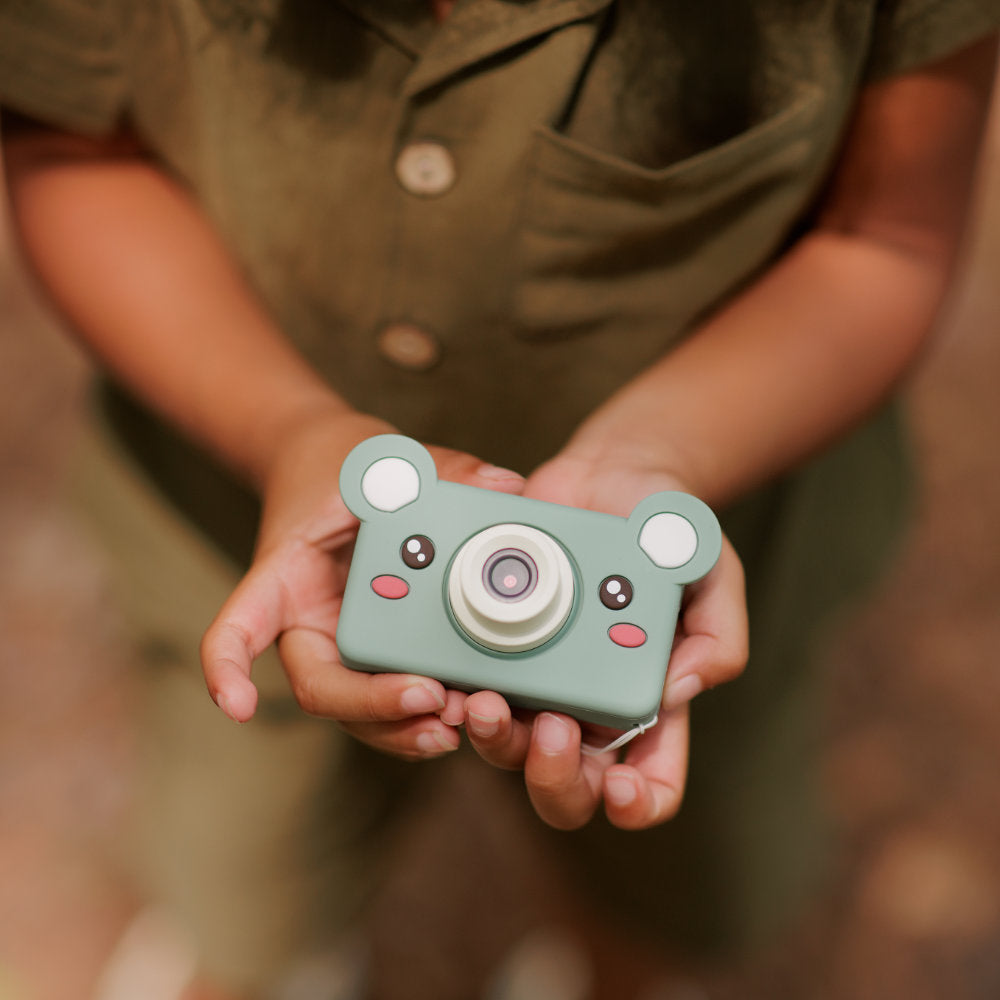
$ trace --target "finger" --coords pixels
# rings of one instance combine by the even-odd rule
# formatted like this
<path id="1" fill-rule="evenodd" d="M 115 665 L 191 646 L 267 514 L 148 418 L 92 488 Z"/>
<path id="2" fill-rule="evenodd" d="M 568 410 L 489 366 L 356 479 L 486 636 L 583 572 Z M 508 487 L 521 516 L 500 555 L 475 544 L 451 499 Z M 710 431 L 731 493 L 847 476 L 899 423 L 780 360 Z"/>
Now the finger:
<path id="1" fill-rule="evenodd" d="M 210 695 L 217 705 L 228 717 L 238 722 L 247 722 L 255 713 L 258 697 L 256 688 L 250 679 L 251 664 L 256 654 L 252 652 L 254 645 L 249 635 L 235 622 L 224 620 L 214 623 L 206 633 L 201 643 L 201 656 L 204 676 Z"/>
<path id="2" fill-rule="evenodd" d="M 441 720 L 449 726 L 456 727 L 463 725 L 465 721 L 465 703 L 468 697 L 465 693 L 454 690 L 447 690 L 445 694 L 446 702 L 444 708 L 438 713 Z"/>
<path id="3" fill-rule="evenodd" d="M 470 743 L 484 760 L 496 767 L 509 770 L 520 769 L 524 764 L 527 755 L 531 737 L 531 725 L 514 718 L 505 699 L 497 693 L 485 691 L 470 695 L 465 704 L 465 716 L 466 730 Z"/>
<path id="4" fill-rule="evenodd" d="M 709 575 L 689 588 L 689 600 L 683 610 L 678 639 L 671 654 L 662 707 L 670 710 L 685 704 L 702 691 L 732 680 L 739 676 L 745 668 L 748 657 L 748 623 L 745 595 L 745 581 L 741 562 L 729 542 L 725 540 L 718 564 Z"/>
<path id="5" fill-rule="evenodd" d="M 439 447 L 435 447 L 431 449 L 439 476 L 442 480 L 519 495 L 524 489 L 524 478 L 514 471 L 489 464 L 467 453 Z"/>
<path id="6" fill-rule="evenodd" d="M 440 757 L 455 751 L 460 745 L 460 737 L 456 729 L 444 723 L 435 716 L 423 716 L 415 719 L 386 723 L 349 723 L 340 725 L 348 734 L 375 749 L 408 760 L 425 760 Z"/>
<path id="7" fill-rule="evenodd" d="M 611 766 L 603 774 L 603 794 L 606 814 L 612 824 L 622 829 L 633 830 L 651 827 L 673 818 L 679 809 L 683 798 L 687 771 L 689 739 L 689 709 L 685 706 L 670 713 L 662 713 L 659 723 L 631 745 L 624 764 Z"/>
<path id="8" fill-rule="evenodd" d="M 279 633 L 284 612 L 284 592 L 277 577 L 264 568 L 250 573 L 242 580 L 205 633 L 201 645 L 201 659 L 206 684 L 214 701 L 230 717 L 242 723 L 254 715 L 257 701 L 257 691 L 250 679 L 253 660 L 272 643 Z"/>
<path id="9" fill-rule="evenodd" d="M 581 736 L 579 724 L 567 716 L 543 712 L 536 718 L 525 764 L 525 779 L 529 797 L 538 815 L 550 825 L 559 829 L 574 829 L 584 825 L 592 817 L 600 798 L 601 776 L 604 765 L 592 759 L 582 757 L 580 752 Z"/>
<path id="10" fill-rule="evenodd" d="M 279 652 L 297 701 L 306 713 L 347 723 L 393 722 L 444 711 L 447 704 L 446 692 L 442 683 L 429 678 L 407 674 L 372 674 L 347 668 L 340 660 L 334 641 L 329 635 L 312 629 L 296 628 L 283 633 L 279 641 Z"/>

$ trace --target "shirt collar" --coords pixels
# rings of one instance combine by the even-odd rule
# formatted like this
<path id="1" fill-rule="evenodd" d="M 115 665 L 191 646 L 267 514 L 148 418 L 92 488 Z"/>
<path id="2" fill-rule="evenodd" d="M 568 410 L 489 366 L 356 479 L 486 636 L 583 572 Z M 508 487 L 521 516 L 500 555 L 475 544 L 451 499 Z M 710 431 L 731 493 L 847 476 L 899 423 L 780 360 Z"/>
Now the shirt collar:
<path id="1" fill-rule="evenodd" d="M 433 23 L 426 0 L 340 0 L 341 4 L 387 39 L 414 57 L 416 62 L 404 85 L 404 94 L 413 96 L 474 64 L 539 35 L 576 21 L 584 20 L 611 5 L 614 0 L 459 0 L 445 22 L 439 26 Z"/>
<path id="2" fill-rule="evenodd" d="M 433 35 L 438 29 L 433 20 L 427 0 L 339 0 L 339 4 L 385 39 L 399 48 L 415 59 L 419 58 Z"/>

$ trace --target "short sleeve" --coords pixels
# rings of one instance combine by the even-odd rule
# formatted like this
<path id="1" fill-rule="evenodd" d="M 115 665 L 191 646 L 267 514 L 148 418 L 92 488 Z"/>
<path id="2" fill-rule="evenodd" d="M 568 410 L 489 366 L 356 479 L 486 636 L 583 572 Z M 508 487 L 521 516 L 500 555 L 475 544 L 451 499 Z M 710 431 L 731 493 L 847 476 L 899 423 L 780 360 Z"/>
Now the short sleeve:
<path id="1" fill-rule="evenodd" d="M 106 133 L 114 128 L 122 114 L 125 102 L 125 80 L 114 6 L 106 0 L 6 0 L 0 4 L 0 102 L 14 110 L 53 125 L 90 134 Z"/>
<path id="2" fill-rule="evenodd" d="M 1000 26 L 1000 0 L 887 0 L 878 4 L 872 52 L 868 72 L 868 79 L 884 78 L 912 70 L 940 59 L 986 36 Z"/>

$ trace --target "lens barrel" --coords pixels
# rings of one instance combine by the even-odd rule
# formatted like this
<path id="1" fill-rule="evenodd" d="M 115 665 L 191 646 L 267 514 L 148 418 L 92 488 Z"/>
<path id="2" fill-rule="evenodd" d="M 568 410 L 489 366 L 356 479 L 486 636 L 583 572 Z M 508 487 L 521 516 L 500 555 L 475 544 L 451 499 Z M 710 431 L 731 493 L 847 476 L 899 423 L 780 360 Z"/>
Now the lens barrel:
<path id="1" fill-rule="evenodd" d="M 472 537 L 458 552 L 449 571 L 448 594 L 455 620 L 466 634 L 477 643 L 499 652 L 517 652 L 536 648 L 555 636 L 566 622 L 572 609 L 575 589 L 572 567 L 564 550 L 551 536 L 527 525 L 505 524 L 491 527 Z"/>

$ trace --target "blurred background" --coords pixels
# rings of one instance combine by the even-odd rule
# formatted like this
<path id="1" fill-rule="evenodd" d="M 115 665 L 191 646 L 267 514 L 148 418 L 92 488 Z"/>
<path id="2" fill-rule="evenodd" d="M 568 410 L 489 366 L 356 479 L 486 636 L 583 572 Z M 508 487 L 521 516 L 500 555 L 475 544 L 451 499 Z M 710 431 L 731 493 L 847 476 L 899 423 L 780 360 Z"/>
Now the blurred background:
<path id="1" fill-rule="evenodd" d="M 844 870 L 835 887 L 772 951 L 740 969 L 711 971 L 677 986 L 673 1000 L 717 997 L 852 1000 L 995 1000 L 1000 991 L 1000 392 L 1000 116 L 994 114 L 966 266 L 932 350 L 906 391 L 924 485 L 912 532 L 897 564 L 869 603 L 855 615 L 829 654 L 834 696 L 826 726 L 828 794 L 845 843 Z M 134 788 L 128 653 L 99 552 L 85 537 L 64 500 L 62 484 L 81 416 L 89 364 L 33 298 L 0 218 L 0 1000 L 85 1000 L 105 957 L 130 917 L 133 905 L 119 867 L 120 840 Z M 427 892 L 419 877 L 399 880 L 380 907 L 387 995 L 413 998 L 421 978 L 434 1000 L 473 995 L 446 957 L 420 946 L 420 931 L 393 925 L 400 900 Z M 438 893 L 426 934 L 444 933 L 470 957 L 485 926 L 470 925 L 461 871 L 476 866 L 476 836 L 445 844 L 418 826 L 408 850 L 422 856 L 424 873 L 446 866 L 454 892 Z M 526 886 L 494 873 L 491 884 L 509 911 Z M 496 916 L 501 937 L 517 921 Z M 476 831 L 484 840 L 500 835 L 495 827 Z M 454 818 L 468 835 L 470 816 Z"/>

